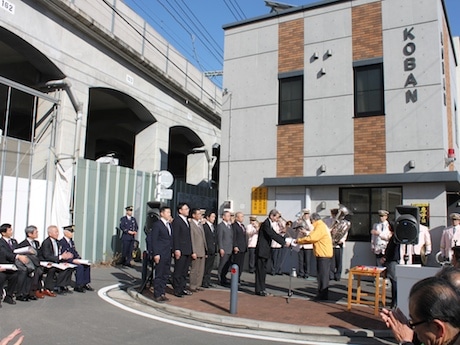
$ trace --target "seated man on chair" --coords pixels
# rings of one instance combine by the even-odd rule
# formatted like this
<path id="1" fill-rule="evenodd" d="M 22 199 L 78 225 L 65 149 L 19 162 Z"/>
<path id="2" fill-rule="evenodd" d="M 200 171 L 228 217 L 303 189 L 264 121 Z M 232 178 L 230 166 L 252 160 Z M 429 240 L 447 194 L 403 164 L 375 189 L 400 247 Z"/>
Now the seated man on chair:
<path id="1" fill-rule="evenodd" d="M 73 253 L 62 251 L 58 239 L 59 231 L 56 225 L 52 225 L 47 227 L 48 237 L 43 242 L 40 251 L 40 256 L 42 260 L 52 263 L 62 263 L 67 262 L 67 260 L 73 258 Z M 45 280 L 45 294 L 55 297 L 54 293 L 63 294 L 69 292 L 67 288 L 71 281 L 72 269 L 66 269 L 62 270 L 55 267 L 47 267 L 47 272 Z M 56 275 L 56 283 L 54 280 Z"/>
<path id="2" fill-rule="evenodd" d="M 72 225 L 67 225 L 69 226 L 63 227 L 64 231 L 64 236 L 59 242 L 61 246 L 63 252 L 69 252 L 74 256 L 66 261 L 68 262 L 77 265 L 75 269 L 76 271 L 76 281 L 74 291 L 78 292 L 83 293 L 87 290 L 92 292 L 94 290 L 89 284 L 91 280 L 90 275 L 90 265 L 81 263 L 81 257 L 75 247 L 74 240 L 73 242 L 74 226 Z"/>

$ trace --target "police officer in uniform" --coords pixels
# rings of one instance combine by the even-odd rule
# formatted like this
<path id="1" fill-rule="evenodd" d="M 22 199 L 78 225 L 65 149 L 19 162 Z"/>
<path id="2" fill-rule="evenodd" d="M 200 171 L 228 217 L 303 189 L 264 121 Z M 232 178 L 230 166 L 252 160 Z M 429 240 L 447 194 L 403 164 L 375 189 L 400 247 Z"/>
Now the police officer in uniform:
<path id="1" fill-rule="evenodd" d="M 135 237 L 138 231 L 138 225 L 136 219 L 132 215 L 133 210 L 133 206 L 128 206 L 124 209 L 126 210 L 126 215 L 121 218 L 119 227 L 122 232 L 122 265 L 125 266 L 131 267 L 132 252 L 134 245 Z"/>
<path id="2" fill-rule="evenodd" d="M 64 232 L 64 236 L 59 242 L 62 252 L 70 252 L 73 256 L 73 258 L 67 260 L 67 262 L 77 265 L 75 269 L 75 276 L 76 278 L 74 291 L 78 292 L 83 293 L 87 290 L 89 291 L 93 291 L 93 288 L 89 284 L 91 280 L 90 275 L 90 265 L 83 264 L 79 261 L 81 257 L 76 248 L 73 239 L 74 227 L 72 224 L 67 226 L 63 227 Z"/>

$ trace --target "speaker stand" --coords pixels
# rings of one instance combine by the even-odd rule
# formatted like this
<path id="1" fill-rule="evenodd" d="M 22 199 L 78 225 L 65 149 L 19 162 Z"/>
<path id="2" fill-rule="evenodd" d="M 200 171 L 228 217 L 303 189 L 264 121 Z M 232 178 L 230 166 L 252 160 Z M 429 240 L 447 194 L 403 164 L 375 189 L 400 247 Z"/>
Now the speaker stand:
<path id="1" fill-rule="evenodd" d="M 405 244 L 405 252 L 403 257 L 404 261 L 404 264 L 407 265 L 409 260 L 408 249 L 408 244 Z"/>

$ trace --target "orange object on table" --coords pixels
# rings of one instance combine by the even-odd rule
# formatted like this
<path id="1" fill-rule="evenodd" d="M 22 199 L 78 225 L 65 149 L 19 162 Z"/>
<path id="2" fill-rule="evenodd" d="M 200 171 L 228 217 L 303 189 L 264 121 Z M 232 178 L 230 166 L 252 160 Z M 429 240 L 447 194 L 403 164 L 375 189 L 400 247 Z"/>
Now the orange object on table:
<path id="1" fill-rule="evenodd" d="M 386 287 L 384 281 L 381 285 L 380 278 L 382 277 L 382 273 L 387 269 L 385 267 L 369 266 L 355 266 L 349 270 L 348 285 L 348 303 L 347 310 L 351 310 L 352 303 L 361 304 L 374 305 L 374 315 L 378 315 L 380 302 L 385 306 L 386 300 Z M 364 277 L 373 277 L 375 281 L 375 286 L 374 301 L 361 300 L 361 297 L 365 296 L 369 296 L 371 294 L 362 292 L 361 283 L 361 278 Z M 353 298 L 353 287 L 354 275 L 357 279 L 356 298 Z"/>

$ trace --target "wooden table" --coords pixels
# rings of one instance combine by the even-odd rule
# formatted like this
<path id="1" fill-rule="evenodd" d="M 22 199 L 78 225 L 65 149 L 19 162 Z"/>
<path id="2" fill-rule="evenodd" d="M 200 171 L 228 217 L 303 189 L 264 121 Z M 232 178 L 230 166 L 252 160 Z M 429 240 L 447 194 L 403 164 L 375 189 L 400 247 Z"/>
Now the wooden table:
<path id="1" fill-rule="evenodd" d="M 386 269 L 385 267 L 369 266 L 357 266 L 350 269 L 349 273 L 348 284 L 348 303 L 347 310 L 351 310 L 352 303 L 361 304 L 374 305 L 374 315 L 379 315 L 379 305 L 381 301 L 383 306 L 385 306 L 386 300 L 386 291 L 385 280 L 381 284 L 380 279 L 382 274 Z M 370 294 L 362 292 L 361 285 L 361 277 L 373 277 L 375 281 L 375 292 L 374 301 L 361 300 L 361 296 L 367 296 Z M 356 297 L 357 298 L 353 299 L 353 287 L 354 275 L 357 279 Z"/>

